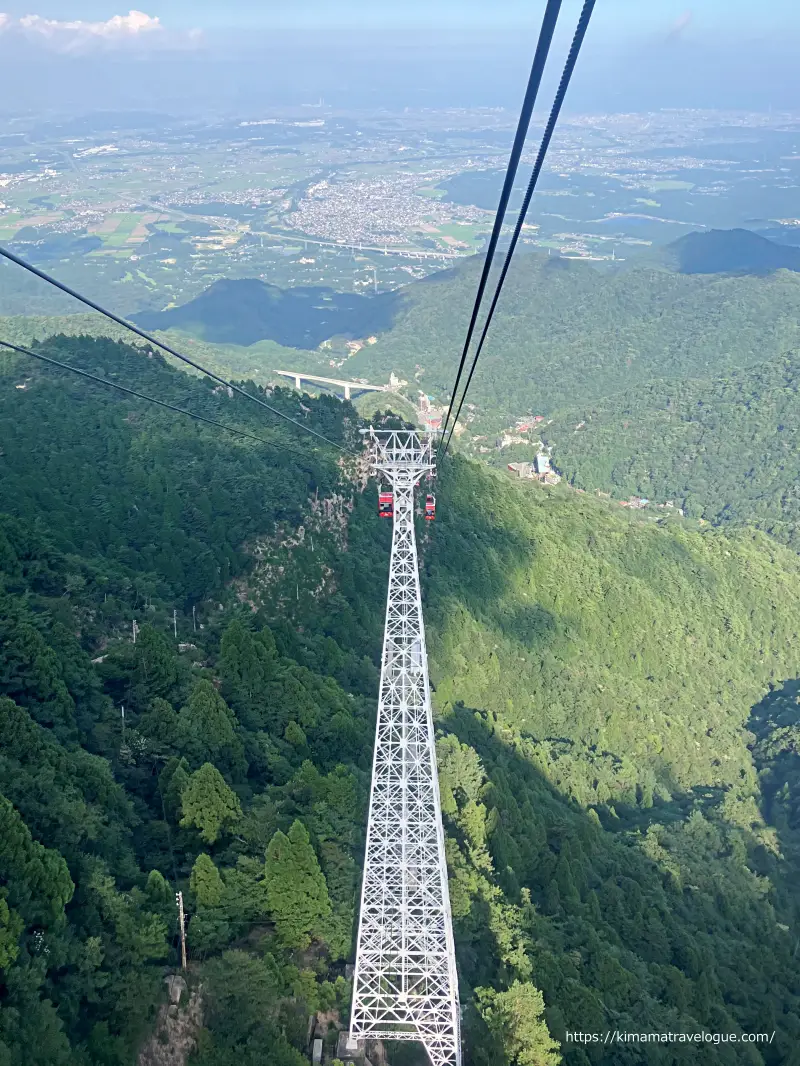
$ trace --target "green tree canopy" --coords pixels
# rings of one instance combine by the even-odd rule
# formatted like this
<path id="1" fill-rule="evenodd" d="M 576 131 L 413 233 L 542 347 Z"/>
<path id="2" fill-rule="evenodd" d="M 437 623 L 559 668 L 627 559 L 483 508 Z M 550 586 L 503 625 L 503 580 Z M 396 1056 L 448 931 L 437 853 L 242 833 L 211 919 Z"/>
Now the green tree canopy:
<path id="1" fill-rule="evenodd" d="M 499 992 L 489 988 L 478 988 L 475 992 L 477 1007 L 491 1033 L 498 1038 L 504 1057 L 502 1061 L 510 1066 L 556 1066 L 561 1060 L 558 1043 L 552 1039 L 543 1016 L 544 1003 L 541 991 L 531 984 L 515 981 L 508 990 Z"/>
<path id="2" fill-rule="evenodd" d="M 19 914 L 8 906 L 5 896 L 7 890 L 3 889 L 0 892 L 0 970 L 8 968 L 18 956 L 19 950 L 18 940 L 24 928 L 24 923 Z"/>
<path id="3" fill-rule="evenodd" d="M 47 926 L 64 922 L 64 908 L 72 898 L 74 887 L 65 861 L 57 852 L 46 848 L 32 838 L 31 833 L 19 814 L 5 797 L 0 794 L 0 882 L 8 886 L 8 905 L 18 910 L 27 923 Z"/>
<path id="4" fill-rule="evenodd" d="M 228 786 L 220 773 L 213 764 L 207 762 L 191 775 L 181 795 L 182 818 L 180 824 L 185 827 L 194 826 L 200 830 L 202 838 L 208 843 L 214 843 L 228 825 L 236 823 L 242 816 L 242 809 L 237 796 Z"/>
<path id="5" fill-rule="evenodd" d="M 179 716 L 179 745 L 189 760 L 197 765 L 204 762 L 212 762 L 221 766 L 228 772 L 243 773 L 246 769 L 242 743 L 237 733 L 235 716 L 210 680 L 201 679 L 196 682 L 191 691 L 188 702 L 181 710 Z"/>
<path id="6" fill-rule="evenodd" d="M 305 827 L 301 821 L 295 820 L 287 834 L 277 830 L 267 849 L 265 865 L 267 896 L 272 916 L 279 934 L 288 945 L 299 948 L 306 946 L 313 935 L 321 937 L 323 921 L 332 914 L 327 885 Z"/>
<path id="7" fill-rule="evenodd" d="M 269 719 L 265 706 L 269 697 L 267 685 L 274 675 L 278 661 L 273 636 L 267 628 L 256 634 L 237 618 L 226 629 L 222 638 L 218 665 L 222 682 L 222 692 L 247 728 L 260 729 Z"/>
<path id="8" fill-rule="evenodd" d="M 209 855 L 202 852 L 197 858 L 193 866 L 190 877 L 190 888 L 199 907 L 218 906 L 221 901 L 224 889 L 224 885 L 218 869 Z"/>

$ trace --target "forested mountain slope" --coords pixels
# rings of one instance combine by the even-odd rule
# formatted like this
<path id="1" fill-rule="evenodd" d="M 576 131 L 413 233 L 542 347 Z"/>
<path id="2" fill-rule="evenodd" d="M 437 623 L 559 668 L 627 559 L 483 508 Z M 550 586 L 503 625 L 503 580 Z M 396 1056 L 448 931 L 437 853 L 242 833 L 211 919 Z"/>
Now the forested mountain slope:
<path id="1" fill-rule="evenodd" d="M 8 359 L 0 383 L 0 640 L 0 885 L 0 1062 L 36 1066 L 131 1065 L 161 1001 L 163 976 L 177 967 L 174 889 L 184 890 L 189 914 L 190 982 L 203 985 L 204 1023 L 193 1061 L 208 1066 L 296 1066 L 305 1061 L 308 1013 L 345 1019 L 367 795 L 390 530 L 374 514 L 375 490 L 327 450 L 267 421 L 267 413 L 165 366 L 159 357 L 109 342 L 68 338 L 48 346 L 66 359 L 272 438 L 272 447 L 239 441 L 38 366 Z M 771 685 L 795 674 L 800 618 L 800 559 L 762 534 L 695 533 L 634 518 L 571 490 L 524 486 L 458 458 L 438 478 L 438 521 L 419 532 L 468 1062 L 474 1066 L 667 1062 L 659 1045 L 621 1049 L 568 1041 L 567 1031 L 777 1032 L 771 1045 L 710 1044 L 669 1048 L 673 1063 L 796 1065 L 800 1020 L 797 974 L 797 711 L 749 714 Z M 276 393 L 270 400 L 337 440 L 354 439 L 352 407 Z M 391 1063 L 415 1063 L 413 1049 L 390 1049 Z"/>
<path id="2" fill-rule="evenodd" d="M 660 503 L 670 500 L 690 514 L 724 526 L 755 525 L 797 549 L 800 545 L 800 492 L 798 485 L 800 450 L 797 434 L 800 423 L 800 356 L 797 351 L 722 377 L 670 381 L 658 380 L 590 405 L 574 407 L 558 413 L 542 434 L 553 446 L 554 461 L 576 487 L 612 491 L 623 499 L 634 493 Z"/>
<path id="3" fill-rule="evenodd" d="M 656 267 L 600 272 L 592 264 L 526 254 L 514 261 L 469 395 L 482 429 L 505 426 L 527 411 L 544 414 L 569 404 L 597 402 L 600 398 L 658 377 L 680 378 L 720 373 L 782 354 L 795 343 L 800 309 L 800 275 L 782 270 L 768 276 L 685 275 Z M 463 338 L 457 325 L 469 320 L 482 262 L 475 258 L 452 272 L 437 274 L 408 288 L 406 305 L 391 330 L 347 361 L 347 374 L 385 379 L 392 369 L 411 383 L 419 366 L 419 387 L 440 398 L 449 395 Z"/>
<path id="4" fill-rule="evenodd" d="M 262 386 L 274 381 L 282 381 L 272 369 L 288 366 L 293 369 L 312 370 L 318 369 L 319 359 L 296 349 L 287 349 L 273 342 L 263 341 L 246 348 L 240 346 L 213 344 L 181 331 L 172 329 L 165 331 L 154 330 L 153 336 L 226 378 L 245 376 Z M 34 315 L 0 316 L 0 333 L 4 340 L 24 346 L 55 335 L 103 337 L 128 342 L 131 336 L 130 331 L 94 313 L 76 313 L 74 302 L 71 311 L 60 316 Z M 186 366 L 175 361 L 175 365 Z"/>
<path id="5" fill-rule="evenodd" d="M 477 428 L 484 432 L 504 428 L 526 413 L 548 414 L 567 405 L 592 403 L 655 378 L 676 379 L 723 374 L 781 355 L 795 344 L 800 311 L 800 274 L 787 269 L 766 269 L 757 256 L 750 273 L 680 273 L 678 253 L 698 255 L 718 265 L 729 258 L 737 270 L 749 259 L 731 259 L 738 245 L 736 231 L 691 236 L 688 244 L 677 243 L 667 260 L 638 265 L 623 263 L 611 268 L 529 252 L 515 257 L 469 396 Z M 172 344 L 225 373 L 250 376 L 263 385 L 281 368 L 328 374 L 332 358 L 344 378 L 386 382 L 393 371 L 408 384 L 406 395 L 415 403 L 420 388 L 440 401 L 449 398 L 463 338 L 461 331 L 471 311 L 483 260 L 475 257 L 397 291 L 372 297 L 312 290 L 282 290 L 253 279 L 214 284 L 195 301 L 165 313 L 138 319 L 150 329 L 161 325 L 192 330 L 202 320 L 215 325 L 204 336 L 170 332 Z M 54 332 L 110 330 L 97 316 L 67 315 L 60 319 L 19 316 L 2 320 L 8 337 L 22 342 Z M 345 349 L 343 336 L 366 337 L 374 332 L 379 340 L 352 354 Z M 329 335 L 338 337 L 333 348 L 316 347 Z M 765 241 L 776 256 L 793 251 Z M 723 237 L 723 252 L 713 241 Z M 32 296 L 29 310 L 38 309 Z"/>

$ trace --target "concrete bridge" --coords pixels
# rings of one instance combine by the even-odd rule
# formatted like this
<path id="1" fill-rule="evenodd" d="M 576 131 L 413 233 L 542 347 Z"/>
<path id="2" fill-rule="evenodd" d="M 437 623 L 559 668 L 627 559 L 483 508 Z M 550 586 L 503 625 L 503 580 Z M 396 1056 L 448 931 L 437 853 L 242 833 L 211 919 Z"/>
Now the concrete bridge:
<path id="1" fill-rule="evenodd" d="M 347 381 L 300 372 L 280 370 L 275 373 L 293 380 L 296 388 L 300 390 L 302 381 L 311 383 L 325 385 L 330 387 L 343 389 L 345 399 L 349 400 L 354 393 L 374 391 L 375 392 L 389 392 L 392 388 L 388 385 L 376 385 L 353 381 Z"/>

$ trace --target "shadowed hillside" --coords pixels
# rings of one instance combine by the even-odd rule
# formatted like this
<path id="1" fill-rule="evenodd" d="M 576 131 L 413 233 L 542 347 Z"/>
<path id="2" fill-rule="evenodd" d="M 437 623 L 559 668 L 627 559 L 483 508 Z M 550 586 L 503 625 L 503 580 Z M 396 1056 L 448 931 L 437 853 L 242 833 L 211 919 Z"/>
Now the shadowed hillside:
<path id="1" fill-rule="evenodd" d="M 284 346 L 305 349 L 316 349 L 323 341 L 335 336 L 360 337 L 389 330 L 400 302 L 399 294 L 393 292 L 369 296 L 341 293 L 331 289 L 297 287 L 284 290 L 256 279 L 217 281 L 197 298 L 182 306 L 162 312 L 143 312 L 133 318 L 139 326 L 148 330 L 179 329 L 197 334 L 209 342 L 249 346 L 261 340 L 272 340 Z"/>

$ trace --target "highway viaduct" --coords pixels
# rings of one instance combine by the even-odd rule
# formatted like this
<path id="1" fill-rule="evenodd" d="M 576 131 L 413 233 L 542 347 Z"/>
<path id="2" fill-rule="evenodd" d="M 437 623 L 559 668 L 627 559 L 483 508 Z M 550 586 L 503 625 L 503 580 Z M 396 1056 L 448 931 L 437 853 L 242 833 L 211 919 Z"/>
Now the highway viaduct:
<path id="1" fill-rule="evenodd" d="M 389 392 L 392 388 L 388 385 L 376 385 L 355 381 L 346 381 L 302 372 L 279 370 L 275 372 L 284 377 L 292 379 L 297 389 L 301 390 L 301 382 L 306 382 L 325 385 L 330 387 L 343 389 L 345 399 L 350 400 L 353 393 L 366 392 Z"/>

